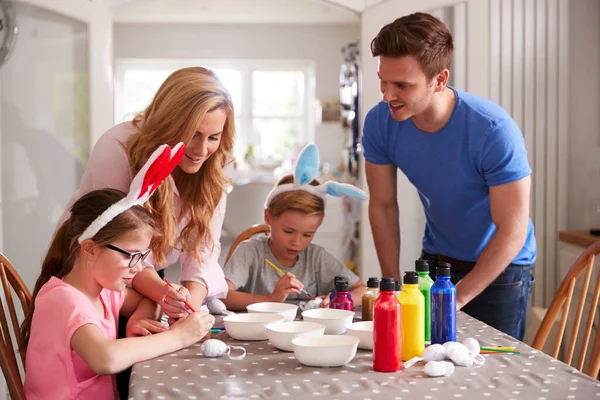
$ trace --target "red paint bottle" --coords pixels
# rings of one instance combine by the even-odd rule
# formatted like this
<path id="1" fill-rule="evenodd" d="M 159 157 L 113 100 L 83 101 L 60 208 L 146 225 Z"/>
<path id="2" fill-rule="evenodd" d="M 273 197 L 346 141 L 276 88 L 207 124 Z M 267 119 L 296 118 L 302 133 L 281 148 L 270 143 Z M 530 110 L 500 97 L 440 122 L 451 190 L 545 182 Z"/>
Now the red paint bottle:
<path id="1" fill-rule="evenodd" d="M 373 370 L 380 372 L 396 372 L 402 368 L 402 341 L 401 318 L 401 305 L 398 300 L 395 293 L 396 283 L 393 278 L 383 278 L 380 283 L 380 294 L 374 305 L 374 324 L 373 337 L 374 341 L 373 354 Z"/>

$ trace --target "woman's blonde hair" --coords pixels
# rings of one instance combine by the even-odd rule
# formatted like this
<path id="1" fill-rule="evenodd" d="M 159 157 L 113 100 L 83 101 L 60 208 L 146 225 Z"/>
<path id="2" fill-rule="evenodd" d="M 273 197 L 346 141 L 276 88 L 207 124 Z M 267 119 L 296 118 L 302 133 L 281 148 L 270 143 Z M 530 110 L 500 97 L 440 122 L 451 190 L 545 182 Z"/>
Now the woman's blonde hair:
<path id="1" fill-rule="evenodd" d="M 279 194 L 273 198 L 269 205 L 268 210 L 273 218 L 277 218 L 286 211 L 295 210 L 311 215 L 319 214 L 324 216 L 325 206 L 324 200 L 320 197 L 314 194 L 301 190 L 291 190 Z M 293 175 L 286 175 L 277 182 L 276 186 L 287 184 L 294 183 Z M 309 184 L 312 186 L 319 186 L 320 182 L 315 179 Z"/>
<path id="2" fill-rule="evenodd" d="M 165 266 L 167 255 L 171 248 L 177 247 L 181 250 L 188 252 L 201 262 L 200 250 L 203 242 L 210 248 L 215 245 L 210 232 L 210 223 L 216 208 L 225 192 L 229 180 L 223 173 L 224 166 L 233 160 L 232 152 L 235 132 L 233 103 L 230 94 L 213 71 L 202 67 L 192 67 L 180 69 L 171 74 L 160 87 L 149 106 L 134 118 L 133 122 L 139 131 L 131 136 L 125 145 L 129 160 L 132 176 L 136 174 L 159 145 L 166 144 L 173 146 L 179 142 L 190 143 L 195 134 L 197 127 L 209 112 L 222 109 L 226 114 L 226 119 L 218 150 L 206 160 L 199 171 L 194 174 L 183 174 L 177 177 L 177 187 L 181 201 L 181 209 L 180 216 L 189 215 L 189 221 L 182 231 L 180 237 L 177 237 L 178 220 L 174 209 L 175 182 L 171 175 L 159 187 L 145 206 L 156 219 L 162 235 L 153 240 L 151 247 L 154 260 L 158 266 Z"/>

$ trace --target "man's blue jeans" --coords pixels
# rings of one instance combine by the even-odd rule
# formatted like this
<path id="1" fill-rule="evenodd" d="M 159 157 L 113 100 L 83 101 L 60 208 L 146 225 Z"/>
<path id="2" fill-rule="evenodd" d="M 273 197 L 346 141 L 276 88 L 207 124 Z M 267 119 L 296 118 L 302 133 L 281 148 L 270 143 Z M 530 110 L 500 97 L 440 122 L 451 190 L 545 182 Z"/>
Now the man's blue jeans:
<path id="1" fill-rule="evenodd" d="M 491 285 L 461 309 L 465 313 L 519 340 L 524 338 L 527 312 L 534 281 L 532 273 L 535 264 L 525 266 L 510 264 Z M 451 280 L 455 284 L 463 278 L 467 272 L 451 272 Z M 430 276 L 435 279 L 436 262 L 430 262 Z"/>

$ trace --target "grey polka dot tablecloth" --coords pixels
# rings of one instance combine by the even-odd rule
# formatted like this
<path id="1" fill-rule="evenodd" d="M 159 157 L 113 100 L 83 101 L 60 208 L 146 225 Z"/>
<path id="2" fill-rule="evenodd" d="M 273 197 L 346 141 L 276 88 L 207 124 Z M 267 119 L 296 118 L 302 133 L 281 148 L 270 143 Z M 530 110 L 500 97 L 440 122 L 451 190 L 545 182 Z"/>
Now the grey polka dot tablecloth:
<path id="1" fill-rule="evenodd" d="M 247 342 L 233 340 L 225 333 L 213 336 L 231 345 L 244 346 L 247 352 L 246 358 L 239 361 L 230 360 L 225 356 L 216 359 L 203 357 L 198 344 L 171 354 L 135 364 L 132 370 L 129 393 L 129 399 L 284 399 L 288 398 L 365 399 L 534 399 L 538 400 L 555 399 L 600 399 L 600 383 L 579 372 L 573 368 L 506 335 L 459 311 L 457 320 L 459 342 L 467 337 L 476 337 L 482 346 L 515 346 L 523 352 L 519 355 L 486 355 L 484 365 L 477 367 L 456 367 L 454 374 L 447 377 L 430 378 L 424 374 L 422 361 L 409 369 L 393 373 L 374 372 L 372 368 L 372 352 L 359 349 L 353 361 L 345 366 L 336 368 L 316 368 L 304 366 L 297 361 L 293 353 L 279 351 L 267 341 Z"/>

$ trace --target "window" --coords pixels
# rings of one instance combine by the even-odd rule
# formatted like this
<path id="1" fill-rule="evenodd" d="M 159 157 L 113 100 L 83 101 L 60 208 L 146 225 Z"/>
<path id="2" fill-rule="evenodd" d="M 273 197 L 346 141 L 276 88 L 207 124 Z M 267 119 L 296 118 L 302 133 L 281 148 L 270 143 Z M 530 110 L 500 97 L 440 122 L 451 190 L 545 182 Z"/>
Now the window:
<path id="1" fill-rule="evenodd" d="M 152 60 L 128 59 L 116 61 L 115 114 L 115 122 L 119 123 L 125 120 L 131 120 L 137 112 L 142 111 L 150 102 L 153 96 L 164 81 L 173 71 L 187 66 L 200 65 L 213 69 L 230 92 L 233 100 L 236 118 L 236 139 L 234 149 L 235 157 L 242 160 L 249 150 L 259 162 L 266 164 L 278 163 L 292 153 L 297 151 L 315 137 L 311 109 L 314 97 L 313 76 L 313 67 L 310 61 L 274 60 L 270 61 L 244 60 L 226 62 L 214 60 Z"/>

